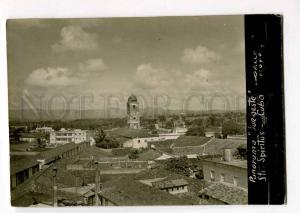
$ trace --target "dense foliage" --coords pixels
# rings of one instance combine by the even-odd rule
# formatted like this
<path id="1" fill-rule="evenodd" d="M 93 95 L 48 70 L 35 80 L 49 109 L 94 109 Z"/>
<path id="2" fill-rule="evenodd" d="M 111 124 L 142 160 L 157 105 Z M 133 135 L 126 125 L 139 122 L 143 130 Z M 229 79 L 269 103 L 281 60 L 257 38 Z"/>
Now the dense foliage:
<path id="1" fill-rule="evenodd" d="M 225 121 L 222 127 L 222 133 L 225 137 L 225 139 L 227 135 L 244 134 L 244 132 L 245 132 L 243 127 L 239 124 L 231 120 L 230 120 L 226 122 Z"/>
<path id="2" fill-rule="evenodd" d="M 118 142 L 112 138 L 109 138 L 107 137 L 105 132 L 101 129 L 102 130 L 97 130 L 95 139 L 96 145 L 97 147 L 106 149 L 117 148 L 121 145 Z"/>

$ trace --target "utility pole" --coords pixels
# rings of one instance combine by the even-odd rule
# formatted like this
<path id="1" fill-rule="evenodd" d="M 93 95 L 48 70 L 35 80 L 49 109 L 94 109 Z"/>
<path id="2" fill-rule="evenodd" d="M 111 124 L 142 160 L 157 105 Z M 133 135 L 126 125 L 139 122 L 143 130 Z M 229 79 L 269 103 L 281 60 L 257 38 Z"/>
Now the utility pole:
<path id="1" fill-rule="evenodd" d="M 58 206 L 57 199 L 57 186 L 56 182 L 57 168 L 54 166 L 52 170 L 53 172 L 53 207 L 57 207 Z"/>
<path id="2" fill-rule="evenodd" d="M 99 166 L 98 162 L 95 162 L 96 169 L 95 172 L 96 170 L 95 181 L 95 205 L 98 206 L 99 206 L 100 203 L 101 205 L 99 198 L 99 194 L 101 191 L 101 184 L 100 179 L 101 181 L 100 174 Z"/>

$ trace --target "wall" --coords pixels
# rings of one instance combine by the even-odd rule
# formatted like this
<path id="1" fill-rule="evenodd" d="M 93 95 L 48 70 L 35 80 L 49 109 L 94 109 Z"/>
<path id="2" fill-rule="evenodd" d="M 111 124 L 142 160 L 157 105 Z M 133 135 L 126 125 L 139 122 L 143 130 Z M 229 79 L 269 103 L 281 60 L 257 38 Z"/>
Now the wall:
<path id="1" fill-rule="evenodd" d="M 228 183 L 233 184 L 233 181 L 234 177 L 237 177 L 237 186 L 247 189 L 248 180 L 247 177 L 247 170 L 248 169 L 235 166 L 220 163 L 209 161 L 203 161 L 202 164 L 203 170 L 204 180 L 209 181 L 211 181 L 211 171 L 213 170 L 214 172 L 215 182 L 220 182 L 220 177 L 223 172 L 224 176 L 224 182 Z"/>
<path id="2" fill-rule="evenodd" d="M 24 182 L 32 177 L 35 173 L 39 171 L 39 164 L 37 164 L 33 166 L 25 169 L 16 173 L 17 174 L 11 174 L 10 179 L 11 183 L 11 189 L 13 189 Z"/>
<path id="3" fill-rule="evenodd" d="M 19 140 L 23 142 L 27 142 L 31 143 L 32 142 L 36 142 L 37 141 L 36 138 L 30 138 L 20 137 Z"/>
<path id="4" fill-rule="evenodd" d="M 50 135 L 50 143 L 57 143 L 62 144 L 71 142 L 80 143 L 87 140 L 87 136 L 86 131 L 82 130 L 82 131 L 75 130 L 73 131 L 63 131 L 51 132 Z"/>
<path id="5" fill-rule="evenodd" d="M 116 206 L 116 204 L 115 204 L 109 200 L 105 198 L 100 195 L 99 198 L 100 196 L 100 205 L 103 206 Z"/>
<path id="6" fill-rule="evenodd" d="M 159 134 L 159 137 L 164 140 L 174 140 L 178 138 L 180 136 L 182 136 L 180 134 L 176 133 L 167 133 L 163 134 Z"/>
<path id="7" fill-rule="evenodd" d="M 147 142 L 145 142 L 145 138 L 135 138 L 137 139 L 132 139 L 128 141 L 126 141 L 123 145 L 123 147 L 130 147 L 136 149 L 147 148 L 148 146 Z"/>
<path id="8" fill-rule="evenodd" d="M 188 190 L 187 186 L 181 186 L 177 187 L 174 187 L 162 190 L 168 192 L 171 194 L 175 194 L 184 193 L 188 192 Z"/>

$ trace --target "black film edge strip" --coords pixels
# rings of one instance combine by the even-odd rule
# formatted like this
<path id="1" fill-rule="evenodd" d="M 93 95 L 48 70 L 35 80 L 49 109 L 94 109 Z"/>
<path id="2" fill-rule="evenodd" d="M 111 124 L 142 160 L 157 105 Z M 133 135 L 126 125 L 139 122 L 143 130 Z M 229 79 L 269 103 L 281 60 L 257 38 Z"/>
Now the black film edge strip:
<path id="1" fill-rule="evenodd" d="M 282 204 L 286 202 L 286 178 L 285 155 L 285 140 L 284 117 L 283 73 L 282 28 L 283 20 L 281 15 L 245 15 L 245 36 L 246 58 L 246 86 L 247 108 L 247 131 L 248 153 L 248 204 Z"/>

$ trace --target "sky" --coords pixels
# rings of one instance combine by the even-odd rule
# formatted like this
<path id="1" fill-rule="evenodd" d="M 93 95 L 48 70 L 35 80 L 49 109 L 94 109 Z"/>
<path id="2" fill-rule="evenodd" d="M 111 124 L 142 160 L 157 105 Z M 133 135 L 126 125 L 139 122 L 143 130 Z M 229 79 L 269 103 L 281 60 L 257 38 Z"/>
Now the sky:
<path id="1" fill-rule="evenodd" d="M 125 107 L 127 98 L 131 94 L 135 94 L 144 107 L 150 107 L 156 104 L 173 109 L 189 108 L 195 110 L 202 108 L 221 109 L 225 107 L 232 109 L 245 109 L 245 79 L 244 20 L 243 16 L 202 16 L 198 17 L 164 17 L 120 18 L 76 19 L 12 19 L 7 22 L 8 83 L 9 91 L 9 109 L 22 109 L 28 107 L 76 108 L 80 105 L 81 109 L 102 109 L 109 105 L 117 107 Z"/>

